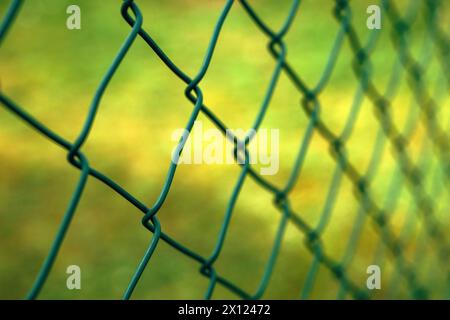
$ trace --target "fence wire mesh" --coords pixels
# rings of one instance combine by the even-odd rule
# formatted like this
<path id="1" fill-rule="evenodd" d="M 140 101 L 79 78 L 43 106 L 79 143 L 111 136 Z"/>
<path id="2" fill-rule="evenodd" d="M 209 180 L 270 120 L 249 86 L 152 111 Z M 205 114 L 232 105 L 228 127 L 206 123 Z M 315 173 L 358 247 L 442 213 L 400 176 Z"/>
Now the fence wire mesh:
<path id="1" fill-rule="evenodd" d="M 339 26 L 326 66 L 317 84 L 308 84 L 289 62 L 285 38 L 302 6 L 300 0 L 294 0 L 280 29 L 275 30 L 257 13 L 247 0 L 226 0 L 214 27 L 201 67 L 196 74 L 190 75 L 177 66 L 143 26 L 144 16 L 139 7 L 139 1 L 126 0 L 121 3 L 121 14 L 130 31 L 95 92 L 82 128 L 75 141 L 69 141 L 34 117 L 2 91 L 0 95 L 1 105 L 67 152 L 67 161 L 80 171 L 79 178 L 53 243 L 27 298 L 36 299 L 44 286 L 75 214 L 87 182 L 91 178 L 95 178 L 132 204 L 143 214 L 141 223 L 150 233 L 150 242 L 122 298 L 130 299 L 144 271 L 151 272 L 150 262 L 161 240 L 200 265 L 199 272 L 210 280 L 204 298 L 211 299 L 218 284 L 242 299 L 261 299 L 269 285 L 288 224 L 295 226 L 304 236 L 304 245 L 313 257 L 307 275 L 299 285 L 299 298 L 309 299 L 320 267 L 327 268 L 339 286 L 336 298 L 370 299 L 373 293 L 364 284 L 353 280 L 347 269 L 352 262 L 365 220 L 370 220 L 378 234 L 373 262 L 381 266 L 390 261 L 395 267 L 390 286 L 395 287 L 401 280 L 406 284 L 411 298 L 449 297 L 450 291 L 436 294 L 429 285 L 418 277 L 421 250 L 416 248 L 413 262 L 405 256 L 406 246 L 411 239 L 411 232 L 418 224 L 422 225 L 418 246 L 429 246 L 436 256 L 436 268 L 450 289 L 449 248 L 446 226 L 437 216 L 441 214 L 448 216 L 448 206 L 442 210 L 439 206 L 440 201 L 448 202 L 450 169 L 448 133 L 443 119 L 449 116 L 444 107 L 448 92 L 449 38 L 437 16 L 443 1 L 434 0 L 410 1 L 403 15 L 392 0 L 379 1 L 383 16 L 383 29 L 371 31 L 367 41 L 363 42 L 352 24 L 352 1 L 338 0 L 333 2 L 332 14 Z M 240 5 L 267 39 L 267 50 L 276 63 L 265 95 L 251 129 L 258 130 L 271 104 L 271 100 L 281 75 L 285 74 L 297 91 L 303 114 L 309 119 L 289 178 L 281 188 L 258 173 L 246 157 L 230 198 L 213 251 L 207 256 L 203 256 L 163 231 L 158 215 L 170 191 L 178 164 L 170 163 L 165 181 L 155 202 L 149 205 L 140 200 L 109 177 L 92 166 L 82 149 L 89 137 L 103 96 L 111 80 L 135 42 L 142 40 L 167 68 L 186 86 L 184 94 L 193 107 L 186 124 L 185 129 L 190 132 L 201 113 L 225 135 L 228 127 L 205 103 L 201 84 L 213 59 L 215 48 L 232 7 Z M 263 189 L 273 195 L 273 205 L 280 213 L 277 230 L 263 275 L 255 291 L 249 292 L 218 272 L 215 263 L 220 257 L 239 195 L 247 179 L 252 179 Z M 336 164 L 317 225 L 312 225 L 292 208 L 290 196 L 297 183 L 314 134 L 325 139 Z M 344 59 L 351 60 L 354 76 L 359 83 L 353 94 L 353 101 L 342 131 L 337 132 L 323 119 L 321 93 L 325 91 L 343 47 L 348 44 L 353 55 Z M 343 256 L 338 260 L 328 254 L 322 236 L 329 224 L 340 186 L 345 178 L 352 184 L 358 208 Z M 348 157 L 346 145 L 358 120 L 364 98 L 369 100 L 378 123 L 377 137 L 374 146 L 366 151 L 370 156 L 370 162 L 365 171 L 361 171 Z M 372 77 L 374 65 L 370 59 L 381 33 L 388 33 L 396 50 L 396 60 L 392 68 L 385 88 L 381 88 Z M 391 150 L 396 163 L 395 173 L 385 178 L 388 186 L 384 203 L 375 199 L 371 187 L 387 150 Z M 400 127 L 393 119 L 393 102 L 404 81 L 413 95 L 404 124 Z M 410 212 L 398 236 L 392 229 L 391 222 L 403 188 L 411 195 Z M 12 0 L 0 26 L 0 44 L 4 45 L 8 30 L 14 26 L 14 20 L 20 17 L 20 9 L 27 1 Z M 426 17 L 426 32 L 419 56 L 414 55 L 409 44 L 414 22 L 421 16 Z M 440 68 L 436 89 L 426 76 L 432 55 L 439 56 Z M 417 162 L 408 150 L 409 145 L 418 143 L 414 136 L 422 125 L 424 130 Z M 249 134 L 242 139 L 235 136 L 229 137 L 235 145 L 235 159 L 238 144 L 248 145 L 254 137 Z M 177 146 L 177 152 L 182 153 L 185 143 L 182 139 Z M 434 154 L 436 165 L 431 165 L 430 148 Z"/>

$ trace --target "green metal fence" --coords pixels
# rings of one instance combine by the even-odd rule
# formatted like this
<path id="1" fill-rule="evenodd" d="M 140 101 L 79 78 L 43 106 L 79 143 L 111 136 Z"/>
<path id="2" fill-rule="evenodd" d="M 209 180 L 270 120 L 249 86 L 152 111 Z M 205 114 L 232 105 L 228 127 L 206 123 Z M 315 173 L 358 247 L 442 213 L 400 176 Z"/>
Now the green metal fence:
<path id="1" fill-rule="evenodd" d="M 449 149 L 449 136 L 438 120 L 442 107 L 439 102 L 448 94 L 449 38 L 435 17 L 443 3 L 434 0 L 410 1 L 406 14 L 401 14 L 393 0 L 383 0 L 378 3 L 383 9 L 383 19 L 388 20 L 391 27 L 384 26 L 381 30 L 373 30 L 367 42 L 362 44 L 353 26 L 351 1 L 335 0 L 332 14 L 340 25 L 328 62 L 317 84 L 307 84 L 289 63 L 285 38 L 301 6 L 300 0 L 294 0 L 282 27 L 274 31 L 258 14 L 246 0 L 237 1 L 226 0 L 218 18 L 200 69 L 196 75 L 188 75 L 177 66 L 142 26 L 143 16 L 137 1 L 124 0 L 121 7 L 121 14 L 131 30 L 103 78 L 93 98 L 82 129 L 75 141 L 69 141 L 46 126 L 9 98 L 5 92 L 0 92 L 0 102 L 6 108 L 51 141 L 67 151 L 67 161 L 80 171 L 80 176 L 52 246 L 27 297 L 31 299 L 37 298 L 45 283 L 75 213 L 88 178 L 96 178 L 132 204 L 143 214 L 142 224 L 151 234 L 150 242 L 124 294 L 125 300 L 130 298 L 161 240 L 199 264 L 201 274 L 210 280 L 205 295 L 206 300 L 211 298 L 217 285 L 223 286 L 241 298 L 254 299 L 262 298 L 274 269 L 287 224 L 292 223 L 305 237 L 304 244 L 314 258 L 304 284 L 299 284 L 300 297 L 306 299 L 310 294 L 320 266 L 327 268 L 341 287 L 336 298 L 345 298 L 348 294 L 355 299 L 371 299 L 371 292 L 360 283 L 355 283 L 346 271 L 354 255 L 364 220 L 370 219 L 378 232 L 379 242 L 374 261 L 381 265 L 386 258 L 392 260 L 396 267 L 393 281 L 406 281 L 412 298 L 428 298 L 432 289 L 417 279 L 417 267 L 404 256 L 404 245 L 408 240 L 408 230 L 416 220 L 407 221 L 399 238 L 393 233 L 390 224 L 401 190 L 405 187 L 412 197 L 411 210 L 423 220 L 426 241 L 432 243 L 443 269 L 450 289 L 448 236 L 436 217 L 436 202 L 447 192 L 450 173 Z M 309 121 L 290 177 L 283 187 L 277 187 L 253 169 L 247 157 L 232 193 L 214 249 L 209 256 L 202 256 L 162 231 L 158 213 L 170 191 L 177 167 L 175 163 L 170 163 L 165 182 L 155 203 L 148 205 L 139 200 L 107 176 L 90 165 L 82 150 L 92 128 L 103 95 L 110 81 L 135 41 L 144 41 L 166 67 L 186 85 L 185 96 L 193 105 L 192 113 L 186 123 L 186 129 L 190 132 L 199 114 L 203 114 L 225 135 L 228 127 L 204 104 L 201 83 L 213 58 L 215 47 L 232 5 L 241 5 L 249 16 L 267 38 L 267 50 L 276 63 L 271 80 L 252 128 L 257 131 L 265 116 L 280 75 L 284 72 L 298 91 L 301 106 Z M 264 272 L 256 292 L 248 292 L 218 273 L 214 265 L 220 255 L 239 194 L 246 179 L 253 179 L 264 189 L 273 194 L 273 203 L 280 213 L 278 228 Z M 290 194 L 299 176 L 313 134 L 318 134 L 326 140 L 336 164 L 331 184 L 317 226 L 311 226 L 291 208 Z M 359 83 L 344 129 L 340 132 L 333 132 L 322 119 L 320 95 L 325 90 L 342 47 L 347 41 L 351 48 L 354 74 Z M 333 205 L 338 195 L 339 186 L 345 177 L 351 181 L 359 208 L 345 252 L 341 260 L 332 259 L 327 253 L 326 246 L 321 237 L 330 220 Z M 376 143 L 370 152 L 371 160 L 367 171 L 360 172 L 346 155 L 346 143 L 352 133 L 364 98 L 370 100 L 379 125 Z M 397 57 L 386 88 L 379 88 L 372 78 L 371 56 L 381 32 L 389 32 L 396 49 Z M 426 128 L 423 149 L 430 143 L 439 160 L 437 177 L 432 192 L 428 193 L 423 182 L 428 162 L 425 151 L 417 165 L 406 149 L 420 123 Z M 389 147 L 393 150 L 398 167 L 395 175 L 388 177 L 389 189 L 385 203 L 375 201 L 371 193 L 371 182 L 376 175 L 383 154 Z M 414 96 L 404 127 L 398 128 L 392 119 L 391 102 L 396 96 L 403 73 Z M 409 48 L 410 27 L 421 13 L 427 20 L 427 33 L 420 58 L 415 58 Z M 446 82 L 439 93 L 431 92 L 430 85 L 422 79 L 428 67 L 430 52 L 440 55 L 440 64 Z M 13 0 L 0 25 L 0 44 L 4 43 L 8 31 L 19 14 L 21 5 L 27 1 Z M 229 137 L 237 147 L 239 142 L 247 146 L 253 137 L 250 133 L 243 139 Z M 185 141 L 181 141 L 176 149 L 181 154 Z M 441 178 L 445 180 L 446 188 L 441 186 Z M 234 157 L 238 156 L 236 146 Z"/>

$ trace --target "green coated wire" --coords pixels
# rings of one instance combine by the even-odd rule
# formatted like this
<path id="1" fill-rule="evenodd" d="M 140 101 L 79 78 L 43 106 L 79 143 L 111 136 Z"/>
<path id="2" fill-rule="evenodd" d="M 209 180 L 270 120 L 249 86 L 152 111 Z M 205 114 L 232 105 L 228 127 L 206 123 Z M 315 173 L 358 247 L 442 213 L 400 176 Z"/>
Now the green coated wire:
<path id="1" fill-rule="evenodd" d="M 443 191 L 435 189 L 440 176 L 436 174 L 432 197 L 427 194 L 422 182 L 426 169 L 425 164 L 415 166 L 405 148 L 418 124 L 417 112 L 426 130 L 425 139 L 429 139 L 439 160 L 438 165 L 448 184 L 450 180 L 448 135 L 437 120 L 438 104 L 426 87 L 420 71 L 427 70 L 426 55 L 432 50 L 427 46 L 424 60 L 416 61 L 408 49 L 408 29 L 416 18 L 415 14 L 419 7 L 415 1 L 406 17 L 401 17 L 392 1 L 380 0 L 392 26 L 392 40 L 397 49 L 398 59 L 391 74 L 391 78 L 382 96 L 373 83 L 370 56 L 375 47 L 380 32 L 372 32 L 366 45 L 362 46 L 352 24 L 352 14 L 348 0 L 335 0 L 334 16 L 340 24 L 327 61 L 315 87 L 308 86 L 289 63 L 284 36 L 289 32 L 302 1 L 293 0 L 282 26 L 278 31 L 274 31 L 260 16 L 246 0 L 237 1 L 226 0 L 217 20 L 201 66 L 196 75 L 191 77 L 177 66 L 142 26 L 143 16 L 135 0 L 123 0 L 120 13 L 132 29 L 100 83 L 94 95 L 82 128 L 74 142 L 70 142 L 50 129 L 29 114 L 1 91 L 0 104 L 40 133 L 67 151 L 67 161 L 80 171 L 80 177 L 49 252 L 27 298 L 37 298 L 50 272 L 71 222 L 89 175 L 95 178 L 132 204 L 143 214 L 141 224 L 152 233 L 151 240 L 122 298 L 130 299 L 161 240 L 200 265 L 200 274 L 210 279 L 205 294 L 206 299 L 212 298 L 216 287 L 220 285 L 243 299 L 259 299 L 263 297 L 275 268 L 288 222 L 292 224 L 304 235 L 304 244 L 312 256 L 312 262 L 301 291 L 301 298 L 309 298 L 319 267 L 323 266 L 332 273 L 339 285 L 338 298 L 343 298 L 348 294 L 357 299 L 368 299 L 372 295 L 359 284 L 355 283 L 348 272 L 366 217 L 370 218 L 379 233 L 379 247 L 374 260 L 382 263 L 384 248 L 388 249 L 398 272 L 394 279 L 396 284 L 402 275 L 409 287 L 411 296 L 418 298 L 428 297 L 430 288 L 426 288 L 417 280 L 417 267 L 411 265 L 404 253 L 404 238 L 409 234 L 407 226 L 399 238 L 394 235 L 389 221 L 403 186 L 408 186 L 408 190 L 414 200 L 410 210 L 415 211 L 423 218 L 426 234 L 438 251 L 438 258 L 445 266 L 448 249 L 445 236 L 435 218 L 435 202 Z M 204 257 L 162 231 L 157 215 L 163 206 L 176 174 L 177 162 L 171 162 L 159 194 L 151 206 L 147 206 L 107 176 L 92 167 L 81 150 L 92 129 L 102 97 L 109 83 L 138 36 L 175 75 L 186 85 L 184 93 L 193 107 L 185 127 L 189 134 L 197 118 L 202 112 L 235 146 L 233 154 L 241 166 L 241 172 L 232 191 L 213 251 Z M 200 85 L 213 59 L 214 51 L 229 12 L 235 2 L 239 2 L 248 16 L 268 39 L 267 49 L 276 63 L 258 112 L 248 134 L 241 140 L 228 130 L 228 126 L 205 105 Z M 223 248 L 236 204 L 247 177 L 258 183 L 262 190 L 273 195 L 274 205 L 281 214 L 271 251 L 258 286 L 252 294 L 219 273 L 214 266 Z M 282 73 L 286 75 L 297 90 L 301 105 L 308 120 L 295 160 L 286 183 L 280 187 L 258 174 L 250 164 L 247 148 L 264 120 Z M 336 165 L 318 223 L 313 228 L 291 207 L 290 196 L 299 179 L 314 133 L 322 136 L 327 142 Z M 326 88 L 346 39 L 354 55 L 354 73 L 360 83 L 341 133 L 334 133 L 321 118 L 320 95 Z M 327 254 L 322 236 L 331 219 L 334 206 L 338 199 L 341 182 L 344 178 L 349 179 L 354 187 L 359 206 L 347 246 L 340 260 L 336 260 Z M 348 158 L 346 148 L 365 98 L 371 100 L 378 118 L 379 128 L 367 170 L 361 174 Z M 390 179 L 390 191 L 383 206 L 379 206 L 371 193 L 370 184 L 377 172 L 380 161 L 388 141 L 392 147 L 399 172 Z M 443 70 L 448 70 L 448 37 L 436 22 L 436 14 L 441 3 L 436 0 L 426 0 L 426 6 L 428 40 L 435 44 Z M 389 109 L 401 81 L 402 71 L 409 78 L 408 83 L 415 99 L 403 130 L 395 128 Z M 0 44 L 4 41 L 23 1 L 13 0 L 0 24 Z M 186 139 L 181 139 L 177 145 L 175 155 L 181 156 Z M 426 161 L 426 152 L 423 151 L 421 163 Z M 410 226 L 416 220 L 409 218 Z"/>
<path id="2" fill-rule="evenodd" d="M 0 23 L 0 45 L 1 45 L 6 36 L 6 34 L 8 31 L 13 22 L 16 17 L 23 2 L 22 0 L 13 0 L 5 16 Z"/>
<path id="3" fill-rule="evenodd" d="M 342 264 L 347 267 L 351 261 L 357 246 L 359 237 L 360 237 L 365 220 L 365 216 L 363 208 L 359 207 L 348 243 L 342 259 Z M 373 179 L 379 167 L 380 161 L 385 149 L 386 141 L 382 127 L 378 131 L 375 144 L 372 153 L 368 168 L 366 172 L 365 176 L 369 181 Z M 392 100 L 399 87 L 402 70 L 398 59 L 394 64 L 391 75 L 385 90 L 385 96 Z M 399 190 L 401 186 L 398 185 L 395 176 L 391 179 L 391 187 L 395 187 L 395 190 L 389 189 L 388 194 L 392 194 Z M 417 12 L 417 7 L 414 2 L 409 6 L 407 15 L 409 15 L 411 20 Z M 346 288 L 341 284 L 337 297 L 339 299 L 343 299 L 346 294 Z M 385 206 L 384 209 L 387 215 L 394 210 L 392 209 L 394 208 Z M 409 113 L 409 120 L 405 123 L 409 123 L 412 121 L 414 113 Z M 379 240 L 379 248 L 383 248 L 383 242 Z M 375 261 L 379 261 L 379 259 L 375 259 Z"/>
<path id="4" fill-rule="evenodd" d="M 333 175 L 325 202 L 315 231 L 318 233 L 323 233 L 327 224 L 330 220 L 333 209 L 343 176 L 342 166 L 337 165 L 333 174 Z M 336 38 L 335 46 L 332 51 L 331 55 L 328 59 L 329 63 L 321 78 L 313 91 L 316 95 L 322 90 L 330 76 L 338 56 L 338 54 L 342 47 L 346 28 L 346 24 L 343 24 Z M 340 141 L 345 142 L 350 137 L 363 101 L 363 91 L 362 86 L 359 86 L 353 100 L 352 106 L 349 112 L 346 120 L 346 124 L 339 136 Z M 301 299 L 307 299 L 313 287 L 314 280 L 317 274 L 319 266 L 317 259 L 314 259 L 308 272 L 307 279 L 307 285 L 304 286 L 301 293 Z M 371 32 L 371 34 L 366 47 L 369 52 L 373 47 L 377 38 L 378 32 Z"/>

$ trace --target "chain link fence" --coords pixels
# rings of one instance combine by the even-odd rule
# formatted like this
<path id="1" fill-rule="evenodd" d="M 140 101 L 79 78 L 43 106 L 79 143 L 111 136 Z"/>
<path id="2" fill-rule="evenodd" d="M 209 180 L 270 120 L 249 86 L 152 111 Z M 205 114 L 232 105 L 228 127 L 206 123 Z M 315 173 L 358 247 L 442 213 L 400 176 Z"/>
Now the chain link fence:
<path id="1" fill-rule="evenodd" d="M 294 225 L 306 240 L 298 246 L 305 246 L 313 258 L 307 276 L 299 286 L 300 298 L 308 299 L 320 268 L 327 268 L 339 286 L 337 298 L 370 299 L 373 293 L 361 283 L 354 281 L 346 270 L 353 260 L 364 222 L 369 219 L 377 232 L 377 249 L 372 261 L 381 266 L 388 262 L 394 265 L 393 285 L 402 280 L 407 286 L 411 298 L 425 298 L 436 297 L 432 287 L 417 276 L 421 250 L 417 248 L 414 260 L 406 256 L 406 245 L 411 239 L 411 229 L 421 223 L 423 241 L 435 251 L 439 277 L 450 286 L 448 237 L 445 226 L 437 216 L 441 213 L 448 222 L 448 209 L 439 209 L 439 201 L 448 202 L 450 168 L 448 131 L 440 118 L 449 116 L 445 100 L 448 96 L 449 38 L 437 16 L 443 5 L 438 0 L 409 1 L 406 13 L 400 12 L 393 0 L 382 0 L 377 4 L 382 8 L 383 26 L 380 30 L 372 30 L 366 42 L 362 42 L 352 22 L 352 1 L 334 0 L 331 14 L 340 25 L 325 68 L 316 84 L 304 82 L 301 73 L 289 63 L 288 45 L 285 39 L 297 14 L 303 8 L 300 0 L 294 0 L 281 28 L 273 29 L 255 10 L 247 0 L 225 1 L 214 28 L 201 67 L 196 74 L 190 75 L 177 66 L 143 26 L 144 13 L 139 9 L 139 1 L 125 0 L 121 6 L 121 14 L 130 31 L 99 85 L 92 100 L 82 129 L 74 141 L 69 141 L 34 117 L 9 97 L 7 92 L 0 91 L 1 105 L 57 145 L 67 151 L 67 162 L 81 173 L 53 243 L 27 298 L 36 299 L 43 288 L 72 221 L 88 180 L 96 179 L 135 206 L 142 214 L 142 226 L 149 230 L 150 242 L 122 298 L 130 299 L 144 271 L 151 272 L 151 260 L 161 241 L 198 263 L 200 273 L 210 280 L 204 296 L 210 300 L 217 286 L 222 286 L 242 299 L 261 299 L 269 285 L 288 223 Z M 230 198 L 213 251 L 207 256 L 203 256 L 164 232 L 157 214 L 164 205 L 176 173 L 177 164 L 170 162 L 165 181 L 155 202 L 150 204 L 144 203 L 109 177 L 91 165 L 83 150 L 93 126 L 101 100 L 111 80 L 134 43 L 141 40 L 179 80 L 185 84 L 185 97 L 193 106 L 185 127 L 189 133 L 201 113 L 225 135 L 228 127 L 205 103 L 201 84 L 213 60 L 215 48 L 233 5 L 241 6 L 267 39 L 267 51 L 276 63 L 263 100 L 251 128 L 258 131 L 268 109 L 272 107 L 271 100 L 281 75 L 286 75 L 298 92 L 300 109 L 309 119 L 290 177 L 283 186 L 277 186 L 256 171 L 246 157 Z M 273 195 L 273 204 L 280 214 L 275 238 L 258 287 L 254 292 L 249 292 L 218 272 L 215 265 L 221 254 L 236 204 L 243 186 L 247 179 L 253 179 L 260 187 Z M 290 196 L 301 172 L 313 135 L 319 135 L 327 142 L 335 167 L 317 225 L 312 225 L 292 208 Z M 339 57 L 351 61 L 354 75 L 359 85 L 351 94 L 354 98 L 342 132 L 337 132 L 323 119 L 321 98 Z M 339 195 L 339 186 L 345 178 L 351 182 L 358 205 L 358 210 L 342 259 L 336 259 L 327 254 L 327 243 L 321 238 L 330 221 L 334 205 Z M 365 98 L 369 100 L 378 123 L 377 137 L 373 148 L 366 148 L 371 160 L 366 170 L 361 172 L 348 157 L 346 146 L 356 124 Z M 391 68 L 386 87 L 381 88 L 372 77 L 374 66 L 370 56 L 377 48 L 377 42 L 382 33 L 388 33 L 396 50 L 396 62 Z M 391 149 L 396 163 L 394 174 L 385 178 L 387 182 L 386 200 L 380 203 L 373 195 L 370 185 L 376 176 L 384 154 Z M 402 127 L 398 126 L 392 115 L 394 101 L 402 82 L 406 82 L 413 97 Z M 411 195 L 410 213 L 399 235 L 392 230 L 391 221 L 403 189 Z M 14 19 L 20 19 L 20 9 L 27 1 L 13 0 L 0 25 L 0 45 L 5 45 L 8 30 L 14 27 Z M 420 56 L 413 54 L 409 43 L 414 23 L 421 15 L 427 20 L 426 31 Z M 438 55 L 440 64 L 438 75 L 439 90 L 434 90 L 426 75 L 431 55 Z M 408 145 L 417 143 L 416 133 L 423 127 L 422 149 L 418 162 L 409 152 Z M 249 134 L 242 139 L 235 136 L 229 137 L 236 146 L 234 156 L 238 158 L 237 145 L 250 145 L 253 136 Z M 347 44 L 354 55 L 341 57 L 341 48 Z M 437 159 L 436 166 L 429 170 L 431 156 Z M 182 152 L 186 141 L 180 141 L 176 151 Z M 446 298 L 449 293 L 438 292 L 438 297 Z M 428 187 L 428 179 L 432 179 L 432 186 Z"/>

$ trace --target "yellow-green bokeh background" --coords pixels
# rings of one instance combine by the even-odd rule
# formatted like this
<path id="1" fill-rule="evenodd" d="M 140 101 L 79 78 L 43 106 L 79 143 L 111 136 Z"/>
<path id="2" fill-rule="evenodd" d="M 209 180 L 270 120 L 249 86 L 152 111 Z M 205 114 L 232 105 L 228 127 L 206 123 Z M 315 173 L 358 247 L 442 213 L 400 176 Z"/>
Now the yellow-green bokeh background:
<path id="1" fill-rule="evenodd" d="M 79 133 L 95 90 L 130 29 L 120 15 L 120 1 L 56 0 L 27 0 L 0 50 L 0 72 L 1 90 L 47 126 L 73 142 Z M 92 166 L 109 176 L 150 207 L 156 199 L 164 182 L 174 144 L 171 137 L 173 130 L 184 127 L 193 108 L 184 95 L 185 85 L 168 70 L 138 37 L 112 80 L 102 100 L 93 129 L 83 149 Z M 66 162 L 66 152 L 31 129 L 4 108 L 0 108 L 0 298 L 22 298 L 29 289 L 49 248 L 78 179 L 79 172 Z M 101 183 L 90 178 L 56 263 L 42 293 L 41 298 L 120 298 L 152 236 L 140 224 L 142 213 Z M 210 68 L 201 84 L 206 104 L 231 128 L 249 128 L 258 111 L 275 64 L 266 48 L 268 41 L 237 2 L 233 6 L 222 31 Z M 204 256 L 213 250 L 228 202 L 240 170 L 237 165 L 187 165 L 179 167 L 167 200 L 158 214 L 164 232 Z M 256 289 L 269 256 L 280 215 L 273 205 L 273 196 L 248 178 L 238 201 L 222 253 L 216 264 L 217 271 L 250 293 Z M 144 27 L 179 67 L 193 76 L 199 69 L 216 20 L 223 6 L 223 1 L 193 0 L 175 1 L 137 1 L 144 17 Z M 318 81 L 326 65 L 339 25 L 332 14 L 333 2 L 305 0 L 286 40 L 289 61 L 311 88 Z M 203 298 L 209 280 L 198 273 L 199 265 L 161 241 L 132 297 L 141 299 L 170 298 Z M 301 95 L 283 73 L 261 128 L 280 128 L 280 172 L 267 178 L 280 187 L 288 178 L 309 120 L 300 105 Z M 293 209 L 313 226 L 317 224 L 336 164 L 329 151 L 328 142 L 315 132 L 301 174 L 291 196 Z M 264 298 L 298 298 L 312 260 L 302 235 L 293 225 L 289 224 L 275 269 Z M 358 84 L 351 67 L 353 56 L 346 41 L 341 51 L 334 71 L 321 97 L 322 119 L 336 134 L 344 127 Z M 432 291 L 432 297 L 446 297 L 445 271 L 435 261 L 436 246 L 421 234 L 422 224 L 414 222 L 406 242 L 405 253 L 423 283 Z M 338 261 L 342 257 L 359 207 L 351 182 L 344 177 L 328 227 L 322 236 L 326 252 Z M 372 105 L 365 99 L 347 147 L 348 159 L 363 173 L 367 168 L 379 125 Z M 406 150 L 415 163 L 424 149 L 427 153 L 425 189 L 431 194 L 433 181 L 437 176 L 440 196 L 432 197 L 442 229 L 448 230 L 448 193 L 439 174 L 439 161 L 429 148 L 421 149 L 426 129 L 419 123 Z M 367 266 L 371 264 L 380 238 L 369 219 L 364 225 L 354 258 L 347 271 L 356 285 L 365 286 Z M 374 82 L 383 92 L 397 55 L 389 36 L 391 26 L 383 15 L 382 33 L 372 56 Z M 448 129 L 449 101 L 443 73 L 433 46 L 429 70 L 423 77 L 429 92 L 441 91 L 439 117 L 442 126 Z M 398 169 L 389 145 L 372 184 L 373 199 L 382 206 L 390 179 Z M 278 29 L 289 11 L 290 1 L 249 1 L 271 26 Z M 398 235 L 405 221 L 417 217 L 412 196 L 405 187 L 390 223 L 392 230 Z M 393 122 L 401 128 L 409 111 L 412 94 L 403 75 L 398 94 L 392 102 Z M 335 298 L 339 285 L 331 273 L 321 266 L 310 298 Z M 404 279 L 392 290 L 390 280 L 394 265 L 389 258 L 383 266 L 382 287 L 373 297 L 410 297 Z M 366 40 L 371 32 L 366 27 L 366 8 L 372 1 L 352 1 L 353 24 L 362 40 Z M 73 263 L 82 268 L 82 290 L 67 291 L 65 268 Z M 410 42 L 412 54 L 418 58 L 425 36 L 424 21 L 422 15 L 414 26 Z M 66 7 L 78 3 L 82 12 L 82 30 L 66 29 Z M 446 1 L 440 12 L 443 28 L 449 20 L 449 5 Z M 218 286 L 213 298 L 236 298 L 230 292 Z M 0 12 L 2 17 L 10 1 L 0 0 Z M 409 1 L 395 1 L 403 14 Z M 212 128 L 207 118 L 201 115 L 204 127 Z M 419 255 L 413 255 L 419 242 Z"/>

